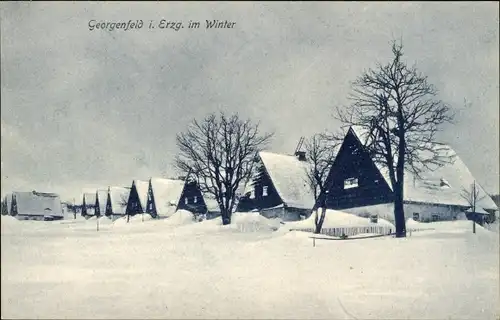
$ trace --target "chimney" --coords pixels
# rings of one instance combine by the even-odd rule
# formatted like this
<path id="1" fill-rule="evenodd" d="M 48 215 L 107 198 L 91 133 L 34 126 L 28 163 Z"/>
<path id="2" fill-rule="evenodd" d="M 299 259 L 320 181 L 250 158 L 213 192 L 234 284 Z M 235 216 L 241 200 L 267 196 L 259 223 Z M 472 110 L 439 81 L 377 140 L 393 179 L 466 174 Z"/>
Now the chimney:
<path id="1" fill-rule="evenodd" d="M 298 159 L 300 161 L 304 161 L 308 160 L 306 158 L 306 152 L 304 151 L 297 151 L 296 150 L 295 155 Z"/>

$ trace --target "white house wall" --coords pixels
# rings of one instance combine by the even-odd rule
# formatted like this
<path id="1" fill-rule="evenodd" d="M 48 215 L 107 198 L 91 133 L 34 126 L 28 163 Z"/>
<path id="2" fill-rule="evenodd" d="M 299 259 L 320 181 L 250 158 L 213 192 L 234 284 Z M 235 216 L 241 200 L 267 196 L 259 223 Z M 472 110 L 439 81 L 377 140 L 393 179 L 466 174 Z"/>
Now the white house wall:
<path id="1" fill-rule="evenodd" d="M 413 218 L 414 213 L 419 213 L 419 221 L 432 221 L 432 215 L 438 215 L 438 220 L 455 220 L 459 214 L 463 212 L 463 208 L 454 206 L 443 206 L 430 204 L 416 203 L 404 204 L 405 220 Z M 364 216 L 377 215 L 381 218 L 394 223 L 394 207 L 392 203 L 387 204 L 382 204 L 378 205 L 343 209 L 342 211 L 360 216 Z"/>

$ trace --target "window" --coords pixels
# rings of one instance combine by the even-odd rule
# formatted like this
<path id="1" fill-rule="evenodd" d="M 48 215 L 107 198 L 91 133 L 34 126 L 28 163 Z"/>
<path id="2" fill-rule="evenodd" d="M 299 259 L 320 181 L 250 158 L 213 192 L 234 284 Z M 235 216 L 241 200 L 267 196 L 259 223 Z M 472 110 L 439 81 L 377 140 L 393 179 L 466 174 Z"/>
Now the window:
<path id="1" fill-rule="evenodd" d="M 184 201 L 187 206 L 188 202 L 188 198 L 186 198 L 188 197 L 184 198 Z"/>
<path id="2" fill-rule="evenodd" d="M 253 199 L 255 198 L 255 189 L 253 189 L 250 194 L 250 198 Z"/>
<path id="3" fill-rule="evenodd" d="M 193 201 L 195 203 L 197 203 L 197 196 L 194 196 Z"/>
<path id="4" fill-rule="evenodd" d="M 347 189 L 354 188 L 358 187 L 358 179 L 356 178 L 349 178 L 345 180 L 344 181 L 344 189 Z"/>
<path id="5" fill-rule="evenodd" d="M 432 214 L 432 221 L 438 221 L 439 219 L 439 215 L 437 214 Z"/>
<path id="6" fill-rule="evenodd" d="M 414 221 L 418 221 L 419 219 L 419 213 L 413 213 L 413 219 Z"/>
<path id="7" fill-rule="evenodd" d="M 262 195 L 264 196 L 268 196 L 268 186 L 263 186 L 263 190 Z"/>

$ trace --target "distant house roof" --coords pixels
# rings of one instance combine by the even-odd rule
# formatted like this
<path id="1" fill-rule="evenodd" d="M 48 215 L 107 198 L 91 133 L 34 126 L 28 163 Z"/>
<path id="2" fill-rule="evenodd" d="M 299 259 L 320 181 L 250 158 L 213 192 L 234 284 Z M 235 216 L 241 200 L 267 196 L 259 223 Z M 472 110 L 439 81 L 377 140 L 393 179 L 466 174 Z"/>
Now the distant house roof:
<path id="1" fill-rule="evenodd" d="M 143 211 L 144 210 L 146 209 L 148 195 L 149 181 L 141 180 L 134 180 L 133 183 L 135 185 L 139 198 L 140 203 Z"/>
<path id="2" fill-rule="evenodd" d="M 84 193 L 83 198 L 84 196 L 86 206 L 94 207 L 96 202 L 96 193 Z"/>
<path id="3" fill-rule="evenodd" d="M 499 210 L 491 198 L 479 184 L 475 180 L 472 174 L 464 163 L 456 153 L 449 145 L 438 143 L 434 143 L 431 147 L 444 159 L 444 165 L 430 168 L 423 171 L 420 175 L 423 179 L 419 179 L 411 172 L 405 169 L 404 190 L 404 200 L 414 202 L 431 203 L 447 205 L 454 205 L 467 207 L 470 204 L 462 197 L 463 189 L 469 190 L 474 182 L 479 190 L 479 198 L 477 206 L 486 209 Z M 363 145 L 370 143 L 371 137 L 366 129 L 356 126 L 352 126 L 351 129 L 358 139 Z M 391 189 L 392 185 L 389 177 L 387 169 L 376 163 L 377 167 Z M 426 156 L 423 152 L 421 156 Z"/>
<path id="4" fill-rule="evenodd" d="M 204 196 L 203 197 L 204 201 L 207 208 L 207 211 L 212 212 L 220 212 L 220 208 L 218 203 L 216 199 L 214 199 L 213 195 L 206 193 L 202 195 Z"/>
<path id="5" fill-rule="evenodd" d="M 130 193 L 130 188 L 121 187 L 113 186 L 115 187 L 110 187 L 109 192 L 110 199 L 111 203 L 111 207 L 113 214 L 125 214 L 127 205 L 128 198 Z"/>
<path id="6" fill-rule="evenodd" d="M 101 214 L 105 214 L 104 213 L 106 209 L 106 206 L 108 194 L 108 190 L 104 190 L 100 189 L 102 190 L 97 190 L 97 197 L 99 201 L 99 209 Z"/>
<path id="7" fill-rule="evenodd" d="M 259 152 L 259 156 L 276 190 L 285 205 L 292 207 L 304 209 L 309 209 L 313 208 L 315 200 L 314 195 L 307 181 L 307 174 L 308 162 L 300 161 L 294 156 L 273 153 L 272 152 Z"/>
<path id="8" fill-rule="evenodd" d="M 177 180 L 160 178 L 151 178 L 150 181 L 152 191 L 155 202 L 156 211 L 160 215 L 168 215 L 172 213 L 172 207 L 174 212 L 178 204 L 184 188 L 185 181 L 181 180 Z"/>
<path id="9" fill-rule="evenodd" d="M 13 192 L 16 202 L 18 215 L 45 215 L 56 216 L 63 217 L 61 202 L 58 195 L 53 193 L 41 193 L 34 191 L 30 192 Z"/>

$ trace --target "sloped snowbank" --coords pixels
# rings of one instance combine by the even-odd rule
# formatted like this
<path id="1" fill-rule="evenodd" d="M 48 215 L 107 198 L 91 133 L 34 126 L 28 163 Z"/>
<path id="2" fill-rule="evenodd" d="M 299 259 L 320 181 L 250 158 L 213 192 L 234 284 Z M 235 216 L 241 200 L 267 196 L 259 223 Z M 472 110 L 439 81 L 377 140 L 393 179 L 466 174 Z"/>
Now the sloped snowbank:
<path id="1" fill-rule="evenodd" d="M 183 209 L 177 211 L 171 215 L 167 218 L 163 219 L 164 224 L 172 226 L 178 226 L 191 224 L 195 223 L 194 216 L 192 212 L 185 210 L 181 210 Z"/>
<path id="2" fill-rule="evenodd" d="M 500 233 L 500 224 L 498 218 L 494 223 L 490 224 L 485 224 L 485 229 L 486 229 L 493 232 Z"/>
<path id="3" fill-rule="evenodd" d="M 338 228 L 361 227 L 381 226 L 382 227 L 394 228 L 393 224 L 386 220 L 379 218 L 378 219 L 377 223 L 371 222 L 369 218 L 365 218 L 357 216 L 356 215 L 340 211 L 327 209 L 326 213 L 325 218 L 322 228 Z M 286 229 L 306 229 L 315 228 L 315 214 L 313 213 L 310 217 L 302 221 L 290 222 L 285 223 Z M 321 208 L 318 212 L 318 216 L 321 217 Z"/>
<path id="4" fill-rule="evenodd" d="M 435 222 L 424 223 L 416 221 L 412 219 L 408 219 L 406 222 L 406 227 L 407 231 L 420 231 L 433 230 L 437 231 L 441 233 L 473 233 L 473 222 L 469 220 L 439 221 Z M 482 226 L 476 223 L 475 226 L 476 233 L 486 234 L 486 233 L 490 234 L 492 232 L 499 232 L 498 222 L 494 224 Z"/>
<path id="5" fill-rule="evenodd" d="M 235 212 L 232 216 L 231 226 L 232 224 L 235 229 L 241 232 L 269 232 L 277 230 L 280 226 L 280 221 L 276 219 L 269 219 L 261 215 L 257 212 Z"/>
<path id="6" fill-rule="evenodd" d="M 239 232 L 235 226 L 269 221 L 245 213 L 245 217 L 234 214 L 232 225 L 222 227 L 220 218 L 168 228 L 164 227 L 167 220 L 153 220 L 142 223 L 140 215 L 126 228 L 109 232 L 89 232 L 88 228 L 64 228 L 58 224 L 30 221 L 10 222 L 22 226 L 22 231 L 2 235 L 2 302 L 2 317 L 9 318 L 100 318 L 225 319 L 262 319 L 267 318 L 290 319 L 416 319 L 497 319 L 499 313 L 498 236 L 491 232 L 459 232 L 448 238 L 450 232 L 435 230 L 420 232 L 418 237 L 401 239 L 386 237 L 355 241 L 317 241 L 314 248 L 309 233 L 292 231 L 287 233 Z"/>

